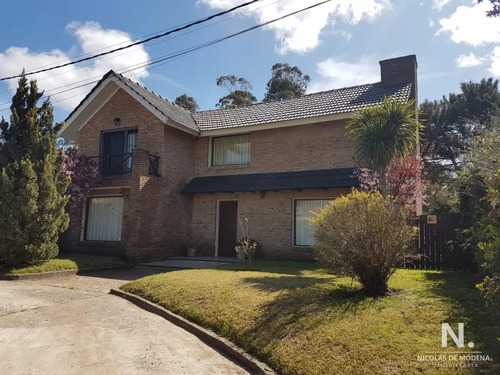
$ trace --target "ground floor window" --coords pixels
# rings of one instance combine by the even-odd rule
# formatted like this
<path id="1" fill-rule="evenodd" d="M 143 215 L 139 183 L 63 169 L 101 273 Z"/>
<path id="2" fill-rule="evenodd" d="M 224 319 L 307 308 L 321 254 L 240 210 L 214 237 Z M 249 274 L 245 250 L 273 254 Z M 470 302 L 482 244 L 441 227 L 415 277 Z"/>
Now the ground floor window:
<path id="1" fill-rule="evenodd" d="M 85 234 L 85 239 L 89 241 L 121 241 L 123 210 L 123 197 L 93 197 L 95 198 L 90 198 L 87 209 L 86 227 Z"/>
<path id="2" fill-rule="evenodd" d="M 298 199 L 294 201 L 295 203 L 295 209 L 294 242 L 294 246 L 312 246 L 316 244 L 313 237 L 314 227 L 310 221 L 315 217 L 314 212 L 319 213 L 323 207 L 325 207 L 331 199 Z"/>

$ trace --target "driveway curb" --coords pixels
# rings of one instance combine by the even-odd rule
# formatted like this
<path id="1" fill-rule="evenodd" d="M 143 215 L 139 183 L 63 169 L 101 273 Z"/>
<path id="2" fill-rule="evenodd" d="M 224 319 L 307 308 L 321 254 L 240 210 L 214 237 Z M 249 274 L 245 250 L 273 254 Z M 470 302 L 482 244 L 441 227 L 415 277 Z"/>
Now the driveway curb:
<path id="1" fill-rule="evenodd" d="M 174 324 L 193 334 L 207 344 L 215 348 L 236 362 L 240 364 L 249 370 L 254 374 L 265 375 L 278 374 L 263 363 L 251 356 L 235 345 L 228 340 L 219 336 L 212 332 L 166 309 L 143 298 L 117 289 L 111 289 L 110 294 L 121 297 L 133 303 L 139 307 L 145 310 L 160 316 Z"/>
<path id="2" fill-rule="evenodd" d="M 40 273 L 11 274 L 0 275 L 0 279 L 5 280 L 34 280 L 53 277 L 65 276 L 79 274 L 79 275 L 88 273 L 104 271 L 134 268 L 134 265 L 117 266 L 83 269 L 77 269 L 56 271 L 52 271 Z"/>

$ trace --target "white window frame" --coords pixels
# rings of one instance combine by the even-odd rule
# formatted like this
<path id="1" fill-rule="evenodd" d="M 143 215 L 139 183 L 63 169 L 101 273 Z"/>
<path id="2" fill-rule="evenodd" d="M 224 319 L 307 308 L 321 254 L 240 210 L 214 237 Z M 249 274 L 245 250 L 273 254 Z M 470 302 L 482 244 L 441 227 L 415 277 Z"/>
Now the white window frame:
<path id="1" fill-rule="evenodd" d="M 293 247 L 306 248 L 310 248 L 314 246 L 315 245 L 298 245 L 296 242 L 296 238 L 297 218 L 296 213 L 297 201 L 308 200 L 320 200 L 331 201 L 337 199 L 334 197 L 316 197 L 312 198 L 306 197 L 304 198 L 293 198 L 292 201 L 292 230 L 291 237 Z"/>
<path id="2" fill-rule="evenodd" d="M 249 132 L 244 134 L 227 135 L 215 137 L 209 137 L 208 166 L 216 168 L 221 167 L 232 167 L 245 166 L 250 164 L 251 152 L 251 145 L 250 136 Z M 238 163 L 222 164 L 214 165 L 214 150 L 215 149 L 214 144 L 216 139 L 226 138 L 233 137 L 231 138 L 237 137 L 241 137 L 246 135 L 248 138 L 248 161 L 244 163 Z"/>

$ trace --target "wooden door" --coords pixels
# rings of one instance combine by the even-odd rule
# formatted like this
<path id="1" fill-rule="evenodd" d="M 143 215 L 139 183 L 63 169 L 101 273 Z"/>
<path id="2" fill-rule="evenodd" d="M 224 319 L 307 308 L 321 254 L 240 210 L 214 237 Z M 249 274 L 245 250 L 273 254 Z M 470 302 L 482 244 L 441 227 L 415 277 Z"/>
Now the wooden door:
<path id="1" fill-rule="evenodd" d="M 218 256 L 236 257 L 235 247 L 237 238 L 237 219 L 238 201 L 219 201 L 219 217 L 218 240 Z"/>

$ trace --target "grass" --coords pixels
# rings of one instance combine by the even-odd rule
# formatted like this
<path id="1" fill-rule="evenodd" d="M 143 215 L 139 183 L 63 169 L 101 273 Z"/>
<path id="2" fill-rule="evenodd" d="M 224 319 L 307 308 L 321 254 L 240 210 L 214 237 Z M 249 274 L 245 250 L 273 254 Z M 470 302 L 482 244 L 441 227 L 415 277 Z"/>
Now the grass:
<path id="1" fill-rule="evenodd" d="M 76 270 L 98 268 L 127 265 L 124 259 L 116 257 L 79 254 L 60 254 L 58 258 L 52 259 L 41 263 L 20 268 L 14 268 L 6 271 L 5 273 L 16 274 L 39 273 L 66 270 Z"/>
<path id="2" fill-rule="evenodd" d="M 386 298 L 368 298 L 360 292 L 360 285 L 350 279 L 329 274 L 312 263 L 300 262 L 270 262 L 256 261 L 251 270 L 242 270 L 242 264 L 225 266 L 218 269 L 176 271 L 148 277 L 123 285 L 122 290 L 139 295 L 222 335 L 267 363 L 281 374 L 467 374 L 471 373 L 500 374 L 500 353 L 497 338 L 500 334 L 500 319 L 485 315 L 481 298 L 474 286 L 477 280 L 471 274 L 408 270 L 398 270 L 389 283 L 393 293 Z M 448 322 L 457 333 L 457 323 L 465 322 L 465 342 L 473 341 L 477 350 L 489 355 L 494 361 L 479 364 L 477 368 L 445 368 L 433 367 L 437 362 L 419 361 L 417 356 L 430 352 L 445 351 L 441 346 L 441 322 Z M 446 351 L 458 351 L 450 338 L 450 346 Z M 465 362 L 445 362 L 466 366 Z"/>

